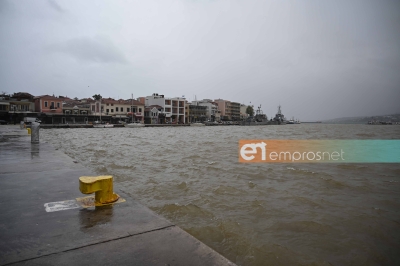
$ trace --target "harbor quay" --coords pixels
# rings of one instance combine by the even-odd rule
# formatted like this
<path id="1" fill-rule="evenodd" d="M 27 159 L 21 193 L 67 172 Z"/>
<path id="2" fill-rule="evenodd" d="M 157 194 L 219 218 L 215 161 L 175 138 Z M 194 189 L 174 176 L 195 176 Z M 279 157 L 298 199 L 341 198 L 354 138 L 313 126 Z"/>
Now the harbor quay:
<path id="1" fill-rule="evenodd" d="M 26 129 L 8 125 L 0 127 L 0 186 L 2 190 L 0 194 L 0 265 L 168 265 L 236 265 L 164 218 L 159 216 L 141 204 L 124 190 L 123 186 L 114 183 L 113 190 L 121 199 L 110 205 L 90 207 L 77 204 L 78 199 L 86 196 L 79 189 L 81 176 L 95 176 L 92 172 L 46 142 L 32 143 Z"/>
<path id="2" fill-rule="evenodd" d="M 92 125 L 94 124 L 41 124 L 40 127 L 44 129 L 55 128 L 96 128 Z M 175 127 L 190 126 L 190 124 L 144 124 L 144 127 Z M 122 124 L 112 124 L 114 125 L 110 128 L 121 128 L 126 127 Z"/>

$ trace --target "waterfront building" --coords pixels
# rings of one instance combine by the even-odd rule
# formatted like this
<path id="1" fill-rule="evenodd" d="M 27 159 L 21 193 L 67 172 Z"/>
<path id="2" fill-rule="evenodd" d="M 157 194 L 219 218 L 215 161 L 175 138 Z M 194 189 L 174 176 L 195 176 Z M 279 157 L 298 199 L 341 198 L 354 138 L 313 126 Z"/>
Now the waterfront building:
<path id="1" fill-rule="evenodd" d="M 239 121 L 240 119 L 240 103 L 236 102 L 233 102 L 229 101 L 228 103 L 228 107 L 230 111 L 230 114 L 231 120 L 235 121 Z"/>
<path id="2" fill-rule="evenodd" d="M 165 123 L 185 123 L 185 105 L 186 99 L 178 97 L 172 98 L 167 98 L 163 95 L 156 93 L 152 93 L 154 94 L 150 96 L 146 96 L 145 101 L 145 106 L 157 105 L 161 106 L 165 115 Z"/>
<path id="3" fill-rule="evenodd" d="M 36 112 L 48 114 L 62 114 L 63 110 L 62 99 L 58 98 L 54 96 L 46 95 L 42 95 L 44 96 L 38 96 L 34 97 L 35 109 Z"/>
<path id="4" fill-rule="evenodd" d="M 62 103 L 63 109 L 63 113 L 66 115 L 82 115 L 86 116 L 91 114 L 90 103 L 87 103 L 85 98 L 85 102 L 79 101 L 81 100 L 71 99 L 67 97 L 59 96 L 60 99 L 63 99 L 63 105 Z"/>
<path id="5" fill-rule="evenodd" d="M 190 105 L 189 103 L 190 117 L 189 121 L 190 123 L 201 122 L 205 122 L 207 119 L 206 112 L 207 114 L 207 107 L 205 106 L 198 105 L 197 103 L 195 104 L 191 103 Z"/>
<path id="6" fill-rule="evenodd" d="M 227 121 L 231 120 L 235 121 L 240 120 L 240 103 L 230 101 L 221 99 L 217 99 L 213 101 L 218 105 L 218 109 L 220 110 L 221 114 L 220 113 L 221 120 L 223 120 Z"/>
<path id="7" fill-rule="evenodd" d="M 144 123 L 147 124 L 160 124 L 164 123 L 165 118 L 164 116 L 163 109 L 161 106 L 157 105 L 153 105 L 151 106 L 145 107 L 144 118 Z"/>
<path id="8" fill-rule="evenodd" d="M 190 112 L 189 105 L 188 101 L 185 101 L 185 123 L 190 123 L 189 118 L 190 120 Z"/>
<path id="9" fill-rule="evenodd" d="M 116 117 L 122 118 L 124 118 L 120 120 L 124 120 L 126 117 L 128 122 L 132 120 L 132 115 L 134 121 L 138 121 L 142 123 L 144 123 L 144 119 L 145 105 L 137 100 L 128 99 L 126 100 L 120 100 L 118 105 L 116 106 L 120 108 L 118 110 L 117 107 L 115 111 Z"/>
<path id="10" fill-rule="evenodd" d="M 207 120 L 211 121 L 215 121 L 216 114 L 218 110 L 218 108 L 217 104 L 210 99 L 202 99 L 204 100 L 196 101 L 192 101 L 192 105 L 206 106 L 206 116 Z"/>
<path id="11" fill-rule="evenodd" d="M 12 95 L 5 95 L 7 94 L 0 95 L 0 119 L 3 120 L 12 122 L 17 123 L 21 120 L 26 116 L 36 116 L 39 114 L 35 112 L 34 96 L 28 93 L 24 92 L 19 92 Z"/>
<path id="12" fill-rule="evenodd" d="M 222 99 L 215 99 L 214 101 L 217 106 L 219 111 L 220 111 L 220 120 L 225 121 L 229 120 L 227 112 L 227 101 Z"/>
<path id="13" fill-rule="evenodd" d="M 100 114 L 100 101 L 101 103 L 101 115 L 110 116 L 112 122 L 116 123 L 120 121 L 127 122 L 132 120 L 132 116 L 134 121 L 138 121 L 143 122 L 144 120 L 144 105 L 136 100 L 129 99 L 125 100 L 121 99 L 117 100 L 110 98 L 104 98 L 99 101 L 92 102 L 90 105 L 92 114 L 99 116 Z"/>
<path id="14" fill-rule="evenodd" d="M 221 111 L 218 109 L 217 108 L 215 115 L 215 121 L 220 122 L 221 120 Z"/>

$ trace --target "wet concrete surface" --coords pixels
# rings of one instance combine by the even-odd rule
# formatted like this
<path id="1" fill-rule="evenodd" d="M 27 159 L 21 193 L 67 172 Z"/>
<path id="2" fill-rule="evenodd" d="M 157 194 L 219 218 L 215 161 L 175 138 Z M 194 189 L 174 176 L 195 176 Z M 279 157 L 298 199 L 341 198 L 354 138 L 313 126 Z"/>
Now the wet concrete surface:
<path id="1" fill-rule="evenodd" d="M 27 265 L 86 265 L 90 263 L 101 265 L 232 265 L 234 264 L 165 219 L 157 215 L 126 194 L 115 184 L 114 189 L 126 202 L 103 207 L 89 208 L 78 208 L 53 212 L 46 212 L 44 203 L 71 200 L 85 196 L 79 192 L 79 176 L 95 175 L 61 152 L 56 150 L 48 143 L 31 144 L 30 139 L 25 130 L 20 130 L 18 126 L 0 126 L 0 265 L 16 264 Z"/>

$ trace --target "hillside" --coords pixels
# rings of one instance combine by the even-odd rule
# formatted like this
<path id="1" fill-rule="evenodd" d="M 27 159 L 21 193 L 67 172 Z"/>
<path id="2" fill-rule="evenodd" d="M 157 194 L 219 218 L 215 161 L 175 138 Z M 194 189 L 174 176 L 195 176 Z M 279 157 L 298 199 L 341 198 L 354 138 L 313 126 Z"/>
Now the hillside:
<path id="1" fill-rule="evenodd" d="M 394 114 L 390 115 L 371 116 L 359 117 L 348 117 L 338 118 L 327 120 L 322 121 L 323 123 L 342 124 L 367 124 L 369 120 L 370 121 L 379 121 L 390 122 L 388 121 L 395 122 L 400 122 L 400 114 Z"/>

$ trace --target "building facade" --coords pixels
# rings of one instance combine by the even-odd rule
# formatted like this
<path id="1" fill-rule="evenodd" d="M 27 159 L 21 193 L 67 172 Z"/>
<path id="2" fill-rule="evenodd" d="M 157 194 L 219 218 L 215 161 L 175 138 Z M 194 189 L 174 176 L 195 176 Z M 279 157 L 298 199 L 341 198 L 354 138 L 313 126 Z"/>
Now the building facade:
<path id="1" fill-rule="evenodd" d="M 42 95 L 44 96 L 40 96 L 34 97 L 35 109 L 36 112 L 50 114 L 63 114 L 63 100 L 59 98 L 53 96 L 47 95 Z"/>
<path id="2" fill-rule="evenodd" d="M 193 104 L 189 104 L 190 115 L 189 120 L 190 123 L 201 122 L 205 122 L 207 119 L 207 107 L 191 103 Z"/>
<path id="3" fill-rule="evenodd" d="M 175 98 L 166 98 L 162 95 L 157 93 L 153 93 L 153 95 L 145 97 L 145 106 L 149 106 L 156 105 L 160 106 L 163 108 L 163 112 L 165 116 L 165 122 L 168 123 L 185 123 L 185 105 L 186 99 L 177 97 Z"/>
<path id="4" fill-rule="evenodd" d="M 110 98 L 106 98 L 99 101 L 96 101 L 90 104 L 90 109 L 93 115 L 100 116 L 100 115 L 110 116 L 112 121 L 116 122 L 120 121 L 129 122 L 133 121 L 144 122 L 144 105 L 136 100 L 117 100 Z"/>
<path id="5" fill-rule="evenodd" d="M 240 120 L 240 103 L 230 101 L 221 99 L 217 99 L 213 101 L 218 105 L 218 107 L 220 114 L 221 120 L 227 121 L 232 120 L 232 121 L 236 121 Z"/>
<path id="6" fill-rule="evenodd" d="M 19 121 L 23 120 L 23 117 L 28 116 L 36 116 L 39 114 L 35 112 L 34 96 L 28 93 L 24 92 L 19 92 L 12 95 L 5 95 L 7 94 L 0 95 L 0 119 L 13 123 L 19 123 Z"/>
<path id="7" fill-rule="evenodd" d="M 207 120 L 212 121 L 216 121 L 216 116 L 218 109 L 218 105 L 210 99 L 202 99 L 204 100 L 196 101 L 192 101 L 192 105 L 206 106 L 206 116 Z"/>
<path id="8" fill-rule="evenodd" d="M 144 118 L 144 123 L 147 124 L 160 124 L 164 122 L 164 118 L 163 109 L 161 106 L 157 105 L 151 105 L 153 106 L 145 107 Z"/>

